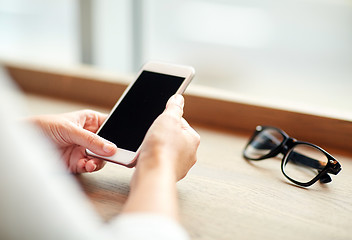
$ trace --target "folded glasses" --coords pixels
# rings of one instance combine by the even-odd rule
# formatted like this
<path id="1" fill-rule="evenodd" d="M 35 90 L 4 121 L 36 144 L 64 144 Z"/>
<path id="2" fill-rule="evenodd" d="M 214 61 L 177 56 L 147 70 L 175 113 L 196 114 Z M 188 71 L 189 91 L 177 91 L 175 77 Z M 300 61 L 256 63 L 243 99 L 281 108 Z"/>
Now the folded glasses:
<path id="1" fill-rule="evenodd" d="M 281 165 L 282 172 L 289 180 L 298 185 L 307 187 L 319 180 L 322 183 L 327 183 L 332 181 L 331 177 L 327 174 L 338 174 L 342 167 L 336 159 L 323 149 L 311 143 L 300 141 L 290 137 L 282 130 L 274 127 L 266 126 L 257 126 L 255 131 L 245 148 L 243 152 L 243 158 L 250 160 L 261 160 L 274 157 L 280 154 L 283 154 Z"/>

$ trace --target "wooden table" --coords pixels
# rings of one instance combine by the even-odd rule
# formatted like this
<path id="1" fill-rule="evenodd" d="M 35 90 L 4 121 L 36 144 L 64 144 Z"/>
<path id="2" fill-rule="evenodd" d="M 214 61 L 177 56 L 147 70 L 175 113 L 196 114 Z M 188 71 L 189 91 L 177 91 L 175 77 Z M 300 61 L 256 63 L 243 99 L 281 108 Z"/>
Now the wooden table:
<path id="1" fill-rule="evenodd" d="M 238 133 L 222 131 L 202 126 L 194 126 L 202 138 L 198 154 L 198 162 L 191 170 L 186 178 L 178 183 L 179 198 L 182 223 L 190 234 L 192 239 L 287 239 L 330 239 L 352 239 L 352 158 L 347 156 L 335 154 L 330 150 L 340 162 L 343 168 L 338 176 L 332 176 L 333 183 L 322 185 L 318 183 L 308 188 L 302 188 L 292 184 L 281 173 L 279 159 L 270 159 L 258 162 L 247 162 L 242 157 L 242 150 L 249 137 Z M 77 177 L 84 191 L 92 202 L 103 219 L 107 221 L 118 215 L 128 195 L 129 189 L 129 182 L 134 170 L 117 165 L 109 163 L 101 171 L 90 174 L 84 174 Z M 86 105 L 30 95 L 27 95 L 28 103 L 32 113 L 55 113 L 87 108 Z M 107 111 L 107 109 L 94 108 L 101 111 Z"/>

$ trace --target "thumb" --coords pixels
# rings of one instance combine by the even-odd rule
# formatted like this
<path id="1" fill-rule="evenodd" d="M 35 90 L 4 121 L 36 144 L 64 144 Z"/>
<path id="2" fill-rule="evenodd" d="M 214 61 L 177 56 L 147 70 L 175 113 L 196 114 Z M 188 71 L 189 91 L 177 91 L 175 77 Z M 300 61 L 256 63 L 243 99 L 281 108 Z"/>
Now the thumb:
<path id="1" fill-rule="evenodd" d="M 166 112 L 181 118 L 183 114 L 184 100 L 183 96 L 179 94 L 175 94 L 169 99 L 166 105 L 166 108 L 164 112 Z"/>
<path id="2" fill-rule="evenodd" d="M 100 155 L 109 156 L 113 155 L 116 151 L 117 147 L 112 143 L 102 138 L 96 134 L 84 129 L 77 127 L 71 131 L 70 134 L 70 138 L 72 142 L 73 143 L 88 149 L 95 153 Z"/>

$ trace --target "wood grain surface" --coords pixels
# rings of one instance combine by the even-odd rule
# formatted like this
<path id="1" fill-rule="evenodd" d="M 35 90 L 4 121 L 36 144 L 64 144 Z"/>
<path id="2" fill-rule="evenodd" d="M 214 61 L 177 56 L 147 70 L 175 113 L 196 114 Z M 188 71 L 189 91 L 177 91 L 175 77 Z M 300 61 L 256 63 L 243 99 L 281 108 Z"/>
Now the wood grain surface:
<path id="1" fill-rule="evenodd" d="M 232 131 L 228 131 L 197 125 L 193 125 L 201 137 L 201 143 L 198 154 L 198 161 L 188 174 L 186 178 L 178 183 L 178 196 L 180 204 L 181 220 L 183 225 L 189 233 L 192 239 L 216 240 L 229 239 L 263 239 L 280 240 L 284 239 L 337 240 L 351 239 L 352 233 L 352 159 L 346 155 L 334 155 L 340 162 L 343 168 L 339 175 L 332 177 L 334 182 L 324 185 L 318 183 L 308 188 L 302 188 L 290 183 L 280 171 L 280 159 L 269 159 L 257 162 L 248 162 L 242 158 L 242 150 L 248 140 L 248 135 Z M 108 221 L 113 218 L 118 216 L 129 192 L 129 182 L 134 170 L 117 165 L 109 163 L 101 171 L 90 174 L 83 174 L 76 177 L 88 197 L 104 221 Z M 28 104 L 32 114 L 47 113 L 52 113 L 82 109 L 91 106 L 57 99 L 27 94 Z M 109 111 L 105 108 L 94 108 L 100 111 Z"/>
<path id="2" fill-rule="evenodd" d="M 185 95 L 186 101 L 185 115 L 189 122 L 236 132 L 251 133 L 257 125 L 270 125 L 282 128 L 290 135 L 300 140 L 308 141 L 327 149 L 335 149 L 352 155 L 352 112 L 340 115 L 323 109 L 311 109 L 301 106 L 285 105 L 275 102 L 264 102 L 260 99 L 250 99 L 239 96 L 233 93 L 191 84 Z M 80 102 L 90 105 L 98 105 L 110 109 L 121 95 L 129 83 L 133 80 L 133 76 L 120 75 L 115 73 L 110 73 L 90 67 L 56 68 L 25 63 L 3 62 L 9 73 L 22 89 L 27 92 L 62 98 L 62 99 Z"/>

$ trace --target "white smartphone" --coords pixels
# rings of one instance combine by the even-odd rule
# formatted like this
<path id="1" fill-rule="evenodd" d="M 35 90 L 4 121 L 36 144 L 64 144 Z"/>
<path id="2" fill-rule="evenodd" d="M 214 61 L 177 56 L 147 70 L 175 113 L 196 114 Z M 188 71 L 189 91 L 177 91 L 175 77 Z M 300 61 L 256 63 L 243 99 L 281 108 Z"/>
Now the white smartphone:
<path id="1" fill-rule="evenodd" d="M 147 62 L 140 71 L 136 80 L 130 84 L 113 108 L 108 117 L 97 132 L 98 135 L 107 140 L 114 143 L 118 148 L 116 154 L 110 157 L 106 157 L 98 155 L 86 149 L 87 155 L 93 156 L 108 161 L 120 164 L 128 167 L 132 167 L 136 164 L 136 160 L 138 155 L 139 149 L 148 130 L 154 121 L 163 111 L 169 98 L 176 93 L 182 94 L 194 76 L 194 71 L 193 67 L 170 64 L 159 62 Z"/>

